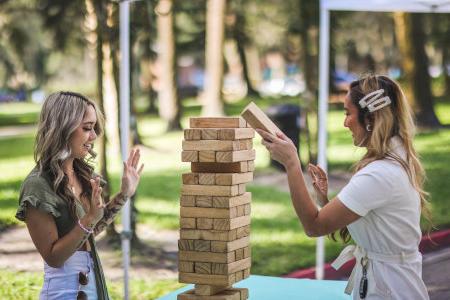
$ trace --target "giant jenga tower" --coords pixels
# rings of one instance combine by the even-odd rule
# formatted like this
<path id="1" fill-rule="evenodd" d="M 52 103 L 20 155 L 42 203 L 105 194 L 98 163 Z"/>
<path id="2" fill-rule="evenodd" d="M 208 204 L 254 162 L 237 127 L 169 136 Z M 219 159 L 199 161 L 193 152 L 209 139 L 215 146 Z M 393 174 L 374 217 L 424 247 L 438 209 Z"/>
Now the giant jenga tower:
<path id="1" fill-rule="evenodd" d="M 249 276 L 251 264 L 249 239 L 250 229 L 250 212 L 251 194 L 246 191 L 246 183 L 253 181 L 253 176 L 255 152 L 253 146 L 254 130 L 247 127 L 246 121 L 239 117 L 225 117 L 223 118 L 190 118 L 190 128 L 184 131 L 182 162 L 191 162 L 191 173 L 182 174 L 183 183 L 180 202 L 179 278 L 179 282 L 196 284 L 194 289 L 178 295 L 178 300 L 243 300 L 248 298 L 248 289 L 231 288 L 233 284 Z"/>

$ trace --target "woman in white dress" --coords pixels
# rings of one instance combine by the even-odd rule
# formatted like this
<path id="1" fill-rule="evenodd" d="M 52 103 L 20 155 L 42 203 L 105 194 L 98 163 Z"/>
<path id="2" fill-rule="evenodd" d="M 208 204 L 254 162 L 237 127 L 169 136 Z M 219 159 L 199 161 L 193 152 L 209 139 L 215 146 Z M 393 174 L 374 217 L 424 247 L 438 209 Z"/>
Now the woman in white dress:
<path id="1" fill-rule="evenodd" d="M 319 167 L 310 165 L 309 172 L 313 179 L 313 184 L 319 195 L 321 209 L 319 210 L 308 192 L 301 170 L 296 148 L 290 139 L 280 132 L 275 136 L 264 131 L 258 130 L 263 139 L 263 144 L 270 151 L 272 158 L 283 164 L 286 168 L 293 206 L 308 236 L 314 237 L 328 235 L 340 229 L 340 235 L 345 241 L 349 241 L 349 234 L 356 244 L 346 247 L 333 264 L 336 269 L 355 256 L 357 262 L 350 278 L 345 292 L 349 294 L 353 292 L 353 299 L 429 299 L 425 285 L 422 279 L 422 257 L 417 248 L 421 239 L 420 218 L 422 212 L 429 219 L 429 213 L 427 207 L 426 194 L 422 188 L 424 179 L 424 172 L 413 146 L 414 124 L 408 103 L 399 85 L 388 77 L 371 75 L 352 83 L 345 99 L 344 107 L 346 115 L 344 126 L 350 130 L 355 146 L 364 147 L 367 151 L 360 161 L 355 164 L 353 176 L 350 181 L 334 199 L 327 201 L 327 181 L 325 172 Z"/>

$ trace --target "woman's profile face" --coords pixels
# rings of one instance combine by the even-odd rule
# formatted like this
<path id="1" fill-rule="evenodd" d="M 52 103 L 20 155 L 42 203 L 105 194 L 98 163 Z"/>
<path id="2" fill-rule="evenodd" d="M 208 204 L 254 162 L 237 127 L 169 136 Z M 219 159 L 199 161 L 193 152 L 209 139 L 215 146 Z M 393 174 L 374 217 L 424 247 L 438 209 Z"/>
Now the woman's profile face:
<path id="1" fill-rule="evenodd" d="M 358 118 L 358 108 L 354 105 L 350 99 L 349 92 L 345 97 L 344 105 L 345 115 L 344 127 L 346 127 L 350 130 L 352 134 L 353 144 L 356 146 L 361 146 L 362 143 L 366 134 L 364 127 L 359 123 Z"/>
<path id="2" fill-rule="evenodd" d="M 88 105 L 85 114 L 81 123 L 73 133 L 71 137 L 69 142 L 73 159 L 74 158 L 84 158 L 89 152 L 93 147 L 93 143 L 97 137 L 94 128 L 97 121 L 96 112 L 92 105 Z"/>

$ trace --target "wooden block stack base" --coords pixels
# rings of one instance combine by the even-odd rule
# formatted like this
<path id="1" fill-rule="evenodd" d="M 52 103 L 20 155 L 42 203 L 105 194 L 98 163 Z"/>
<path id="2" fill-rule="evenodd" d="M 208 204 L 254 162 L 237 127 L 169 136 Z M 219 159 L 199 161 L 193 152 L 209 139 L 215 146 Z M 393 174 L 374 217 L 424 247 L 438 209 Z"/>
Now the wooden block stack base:
<path id="1" fill-rule="evenodd" d="M 190 290 L 178 295 L 177 298 L 179 300 L 244 300 L 248 299 L 248 289 L 242 288 L 228 288 L 216 294 L 212 295 L 197 295 L 194 289 Z"/>
<path id="2" fill-rule="evenodd" d="M 244 300 L 248 298 L 248 289 L 232 288 L 233 284 L 250 276 L 251 261 L 250 234 L 251 193 L 246 191 L 246 185 L 253 180 L 255 152 L 253 148 L 254 129 L 247 127 L 246 121 L 238 116 L 228 118 L 190 118 L 190 129 L 186 129 L 182 148 L 181 161 L 191 163 L 191 172 L 182 174 L 182 181 L 180 203 L 180 238 L 178 242 L 178 260 L 179 282 L 196 284 L 194 289 L 178 295 L 178 300 Z"/>

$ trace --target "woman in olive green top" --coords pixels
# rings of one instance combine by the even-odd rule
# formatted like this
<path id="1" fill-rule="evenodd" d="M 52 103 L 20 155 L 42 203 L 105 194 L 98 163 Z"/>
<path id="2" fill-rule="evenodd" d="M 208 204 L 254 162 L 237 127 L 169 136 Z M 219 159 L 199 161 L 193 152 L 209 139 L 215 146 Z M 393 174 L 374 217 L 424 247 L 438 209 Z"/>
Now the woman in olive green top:
<path id="1" fill-rule="evenodd" d="M 80 94 L 71 92 L 60 92 L 50 95 L 44 102 L 41 113 L 36 140 L 34 156 L 37 164 L 24 181 L 21 188 L 19 206 L 16 216 L 19 220 L 25 221 L 34 244 L 44 260 L 44 284 L 40 294 L 40 300 L 60 299 L 109 299 L 100 262 L 96 250 L 94 236 L 103 230 L 114 218 L 128 198 L 135 193 L 144 166 L 138 167 L 140 156 L 139 150 L 133 150 L 124 165 L 120 192 L 107 203 L 102 201 L 102 188 L 103 182 L 100 177 L 95 175 L 89 159 L 94 157 L 93 144 L 98 135 L 102 134 L 103 117 L 96 104 Z"/>

